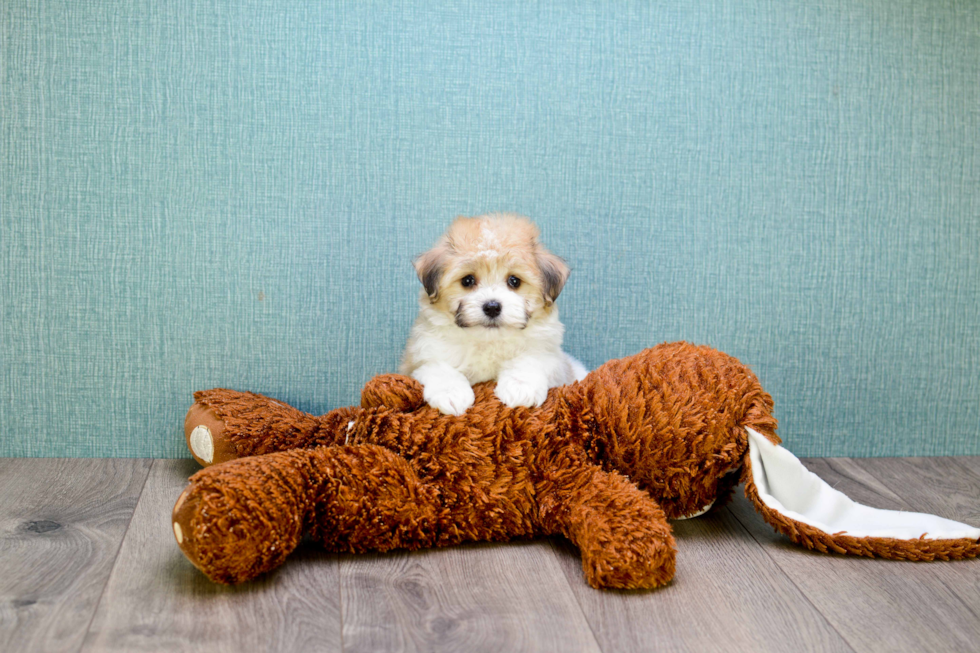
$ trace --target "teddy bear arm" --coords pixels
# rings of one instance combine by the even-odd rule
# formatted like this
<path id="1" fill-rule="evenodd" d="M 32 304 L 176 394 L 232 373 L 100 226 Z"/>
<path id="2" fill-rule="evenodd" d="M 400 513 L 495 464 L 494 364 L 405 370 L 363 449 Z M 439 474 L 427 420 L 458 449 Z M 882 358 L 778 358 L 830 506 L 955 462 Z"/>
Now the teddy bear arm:
<path id="1" fill-rule="evenodd" d="M 343 443 L 351 424 L 359 411 L 352 408 L 340 408 L 321 416 L 311 415 L 274 399 L 259 394 L 222 389 L 195 392 L 195 403 L 188 411 L 184 424 L 185 436 L 188 448 L 199 463 L 206 466 L 240 458 L 288 450 Z"/>
<path id="2" fill-rule="evenodd" d="M 666 584 L 673 577 L 675 565 L 675 548 L 670 526 L 662 509 L 648 494 L 635 486 L 625 476 L 590 465 L 579 471 L 566 473 L 557 485 L 572 488 L 561 493 L 559 509 L 555 511 L 558 531 L 565 535 L 581 552 L 583 569 L 589 584 L 595 588 L 649 588 Z"/>
<path id="3" fill-rule="evenodd" d="M 386 408 L 402 412 L 411 412 L 424 405 L 423 388 L 419 382 L 408 376 L 397 374 L 384 374 L 373 377 L 364 387 L 361 394 L 361 408 Z"/>

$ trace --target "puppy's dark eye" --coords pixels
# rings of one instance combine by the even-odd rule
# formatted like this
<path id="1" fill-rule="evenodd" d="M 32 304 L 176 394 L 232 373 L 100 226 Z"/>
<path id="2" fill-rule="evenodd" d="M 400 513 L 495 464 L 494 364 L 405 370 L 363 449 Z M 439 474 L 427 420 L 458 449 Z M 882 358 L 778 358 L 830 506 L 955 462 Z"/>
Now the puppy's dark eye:
<path id="1" fill-rule="evenodd" d="M 467 275 L 461 279 L 461 285 L 466 288 L 473 287 L 476 283 L 476 278 L 472 275 Z"/>
<path id="2" fill-rule="evenodd" d="M 508 278 L 508 285 L 511 289 L 515 289 L 519 288 L 521 284 L 521 279 L 513 275 Z"/>

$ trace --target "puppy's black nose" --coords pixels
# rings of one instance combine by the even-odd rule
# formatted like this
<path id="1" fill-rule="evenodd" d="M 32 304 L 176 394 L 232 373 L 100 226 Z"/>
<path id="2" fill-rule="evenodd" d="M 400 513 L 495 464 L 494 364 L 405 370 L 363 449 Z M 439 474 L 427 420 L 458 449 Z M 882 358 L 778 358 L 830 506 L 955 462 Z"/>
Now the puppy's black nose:
<path id="1" fill-rule="evenodd" d="M 491 318 L 495 318 L 500 315 L 502 309 L 500 304 L 497 300 L 493 300 L 486 302 L 483 306 L 483 311 L 487 316 Z"/>

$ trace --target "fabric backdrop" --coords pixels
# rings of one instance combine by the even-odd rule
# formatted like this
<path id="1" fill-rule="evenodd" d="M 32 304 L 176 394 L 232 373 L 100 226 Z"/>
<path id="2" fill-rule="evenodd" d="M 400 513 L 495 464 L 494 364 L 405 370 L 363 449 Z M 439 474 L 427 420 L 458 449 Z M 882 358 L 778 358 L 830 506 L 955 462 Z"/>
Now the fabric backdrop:
<path id="1" fill-rule="evenodd" d="M 373 2 L 5 0 L 0 6 L 0 403 L 3 456 L 186 456 L 180 427 L 193 390 L 219 386 L 263 392 L 317 413 L 354 402 L 368 377 L 395 369 L 415 312 L 418 286 L 409 260 L 430 245 L 455 215 L 501 210 L 522 212 L 540 223 L 546 243 L 575 268 L 560 301 L 568 349 L 591 367 L 666 340 L 683 339 L 717 346 L 751 365 L 775 400 L 780 432 L 794 453 L 805 456 L 980 454 L 980 14 L 974 0 L 796 0 L 675 2 Z"/>

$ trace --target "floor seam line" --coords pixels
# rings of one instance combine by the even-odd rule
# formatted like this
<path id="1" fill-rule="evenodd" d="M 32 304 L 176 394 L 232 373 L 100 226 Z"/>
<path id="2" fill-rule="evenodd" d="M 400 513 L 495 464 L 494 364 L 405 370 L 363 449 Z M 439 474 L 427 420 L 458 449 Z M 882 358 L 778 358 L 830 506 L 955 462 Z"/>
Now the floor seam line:
<path id="1" fill-rule="evenodd" d="M 727 505 L 723 507 L 729 513 L 748 536 L 752 538 L 775 567 L 790 583 L 821 618 L 834 633 L 836 633 L 841 640 L 849 649 L 855 653 L 858 651 L 852 644 L 835 626 L 829 619 L 811 600 L 807 594 L 783 568 L 767 549 L 746 526 L 739 518 L 737 514 Z"/>
<path id="2" fill-rule="evenodd" d="M 119 561 L 119 555 L 127 537 L 134 519 L 135 513 L 143 497 L 146 485 L 154 467 L 160 459 L 151 459 L 142 460 L 149 460 L 150 464 L 145 475 L 135 504 L 126 526 L 126 528 L 116 550 L 111 567 L 101 590 L 90 619 L 87 625 L 80 645 L 77 650 L 79 653 L 85 649 L 87 638 L 91 631 L 92 625 L 104 598 L 106 590 L 113 576 Z"/>
<path id="3" fill-rule="evenodd" d="M 579 610 L 582 617 L 589 629 L 598 650 L 604 652 L 604 649 L 599 640 L 590 621 L 589 620 L 579 599 L 571 584 L 571 582 L 559 557 L 559 553 L 554 541 L 555 536 L 548 536 L 549 547 L 555 560 L 558 565 L 569 591 Z"/>
<path id="4" fill-rule="evenodd" d="M 334 561 L 337 571 L 338 593 L 338 612 L 340 619 L 340 643 L 341 653 L 345 650 L 344 631 L 345 616 L 344 612 L 343 593 L 343 587 L 342 566 L 340 556 L 334 554 Z"/>

